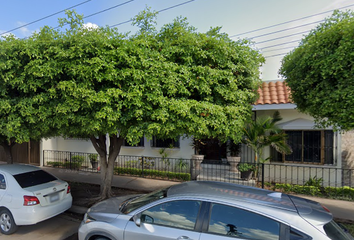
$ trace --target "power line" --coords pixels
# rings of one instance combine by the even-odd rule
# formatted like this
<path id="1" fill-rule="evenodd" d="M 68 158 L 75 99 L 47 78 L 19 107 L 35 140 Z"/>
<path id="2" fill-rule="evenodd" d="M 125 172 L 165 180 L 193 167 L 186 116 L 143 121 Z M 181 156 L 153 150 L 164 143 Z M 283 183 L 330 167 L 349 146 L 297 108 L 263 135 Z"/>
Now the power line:
<path id="1" fill-rule="evenodd" d="M 282 56 L 288 54 L 288 52 L 285 53 L 277 54 L 269 56 L 265 56 L 265 58 L 269 58 L 278 56 Z"/>
<path id="2" fill-rule="evenodd" d="M 293 36 L 301 34 L 307 33 L 311 30 L 307 31 L 306 31 L 292 34 L 276 38 L 270 39 L 264 41 L 258 42 L 256 42 L 256 44 L 260 44 L 268 42 L 277 40 L 282 39 L 284 38 Z"/>
<path id="3" fill-rule="evenodd" d="M 289 41 L 285 43 L 282 43 L 274 45 L 261 48 L 259 49 L 261 50 L 273 47 L 284 45 L 291 43 L 297 42 L 297 43 L 302 39 L 298 39 L 300 40 Z"/>
<path id="4" fill-rule="evenodd" d="M 123 3 L 119 4 L 118 4 L 109 8 L 103 10 L 89 15 L 84 17 L 84 19 L 87 18 L 91 17 L 98 14 L 108 11 L 121 6 L 134 1 L 135 0 L 130 0 Z"/>
<path id="5" fill-rule="evenodd" d="M 113 6 L 102 10 L 89 15 L 82 18 L 85 19 L 101 13 L 108 11 L 113 9 L 124 5 L 134 1 L 135 0 L 131 0 L 124 2 Z M 59 28 L 62 26 L 58 26 L 53 29 L 55 29 Z M 64 26 L 68 24 L 64 24 L 63 26 Z"/>
<path id="6" fill-rule="evenodd" d="M 298 28 L 310 25 L 315 24 L 326 21 L 324 20 L 319 20 L 321 21 L 317 21 L 305 24 L 300 25 L 293 27 L 280 30 L 271 32 L 269 33 L 264 34 L 249 38 L 252 39 L 253 39 L 265 36 L 271 35 L 273 34 L 282 32 L 295 29 Z"/>
<path id="7" fill-rule="evenodd" d="M 271 50 L 263 51 L 261 52 L 264 53 L 272 52 L 276 51 L 288 49 L 292 49 L 298 47 L 296 46 L 291 46 L 287 47 L 281 48 Z"/>
<path id="8" fill-rule="evenodd" d="M 68 9 L 70 9 L 84 4 L 92 0 L 88 0 L 86 1 L 85 1 L 70 7 L 65 9 L 49 15 L 44 17 L 31 22 L 20 26 L 13 29 L 7 31 L 0 34 L 0 36 L 11 32 L 19 29 L 23 27 L 25 27 L 32 24 L 43 20 L 58 14 L 63 12 L 67 10 Z"/>
<path id="9" fill-rule="evenodd" d="M 187 4 L 192 2 L 196 0 L 191 0 L 175 5 L 159 10 L 156 12 L 161 12 L 169 10 L 173 8 L 179 7 L 179 6 Z M 114 27 L 128 23 L 134 21 L 131 19 L 120 23 L 109 26 L 110 27 Z"/>
<path id="10" fill-rule="evenodd" d="M 332 11 L 337 10 L 354 6 L 354 4 L 353 4 L 338 8 L 323 12 L 316 14 L 311 15 L 296 19 L 292 20 L 277 24 L 261 28 L 249 31 L 234 35 L 230 36 L 230 38 L 231 38 L 255 32 L 278 26 L 290 23 L 301 20 L 309 18 L 320 15 L 325 14 L 330 12 L 334 12 Z"/>

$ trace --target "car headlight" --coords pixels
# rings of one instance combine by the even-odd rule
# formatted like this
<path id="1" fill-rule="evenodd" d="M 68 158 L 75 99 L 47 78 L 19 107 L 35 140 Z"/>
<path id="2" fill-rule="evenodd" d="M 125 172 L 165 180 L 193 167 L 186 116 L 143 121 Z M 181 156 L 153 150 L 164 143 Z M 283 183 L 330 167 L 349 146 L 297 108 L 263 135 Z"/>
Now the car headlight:
<path id="1" fill-rule="evenodd" d="M 95 219 L 91 217 L 88 213 L 85 213 L 83 220 L 83 221 L 85 224 L 95 221 Z"/>

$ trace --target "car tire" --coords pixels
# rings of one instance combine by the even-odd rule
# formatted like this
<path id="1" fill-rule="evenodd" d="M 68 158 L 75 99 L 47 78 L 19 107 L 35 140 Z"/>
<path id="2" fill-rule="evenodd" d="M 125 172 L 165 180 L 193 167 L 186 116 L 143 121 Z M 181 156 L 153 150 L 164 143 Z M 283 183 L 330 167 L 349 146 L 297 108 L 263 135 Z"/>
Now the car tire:
<path id="1" fill-rule="evenodd" d="M 108 238 L 104 237 L 96 237 L 95 240 L 110 240 Z"/>
<path id="2" fill-rule="evenodd" d="M 9 235 L 13 233 L 17 230 L 18 226 L 17 226 L 11 213 L 11 212 L 6 209 L 2 209 L 1 211 L 0 209 L 0 229 L 1 233 L 5 235 Z"/>

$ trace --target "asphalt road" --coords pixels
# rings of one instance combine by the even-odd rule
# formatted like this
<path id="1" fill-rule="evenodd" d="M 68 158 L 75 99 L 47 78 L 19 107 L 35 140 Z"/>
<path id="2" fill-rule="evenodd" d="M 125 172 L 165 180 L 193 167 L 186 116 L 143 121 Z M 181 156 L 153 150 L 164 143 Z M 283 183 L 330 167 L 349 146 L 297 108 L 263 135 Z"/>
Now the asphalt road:
<path id="1" fill-rule="evenodd" d="M 9 235 L 4 235 L 0 233 L 0 239 L 3 240 L 49 240 L 47 239 L 54 240 L 72 240 L 77 239 L 76 236 L 80 222 L 77 218 L 71 217 L 68 213 L 64 213 L 57 216 L 47 220 L 34 225 L 26 226 L 20 226 L 15 234 Z"/>

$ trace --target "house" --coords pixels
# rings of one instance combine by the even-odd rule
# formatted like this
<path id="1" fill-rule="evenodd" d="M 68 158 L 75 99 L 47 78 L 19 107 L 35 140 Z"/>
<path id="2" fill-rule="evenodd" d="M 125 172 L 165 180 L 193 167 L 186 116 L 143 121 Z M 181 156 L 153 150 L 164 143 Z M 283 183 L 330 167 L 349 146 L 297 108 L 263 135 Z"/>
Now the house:
<path id="1" fill-rule="evenodd" d="M 350 185 L 354 183 L 353 171 L 348 169 L 354 169 L 354 160 L 352 143 L 354 139 L 354 131 L 347 132 L 343 133 L 334 131 L 330 128 L 324 129 L 316 129 L 313 118 L 308 115 L 298 112 L 295 104 L 291 102 L 290 95 L 290 91 L 283 81 L 271 81 L 264 82 L 259 90 L 259 100 L 253 105 L 254 118 L 265 115 L 272 116 L 275 111 L 278 111 L 283 119 L 279 124 L 282 129 L 288 134 L 288 141 L 292 148 L 293 153 L 289 155 L 283 155 L 278 153 L 270 148 L 265 150 L 263 158 L 271 157 L 270 163 L 265 170 L 264 176 L 266 181 L 273 182 L 282 182 L 299 183 L 299 179 L 303 179 L 301 183 L 303 184 L 305 180 L 314 177 L 323 179 L 324 185 L 331 185 L 335 184 L 346 185 Z M 140 156 L 161 157 L 161 149 L 166 149 L 167 158 L 190 159 L 194 152 L 191 138 L 180 137 L 179 141 L 154 139 L 148 140 L 144 137 L 137 146 L 130 146 L 125 143 L 121 150 L 120 155 L 135 156 Z M 89 139 L 68 138 L 56 137 L 58 138 L 44 139 L 34 148 L 40 156 L 40 162 L 35 162 L 35 164 L 45 165 L 45 154 L 52 152 L 92 153 L 96 152 Z M 215 139 L 209 139 L 205 148 L 205 159 L 215 160 L 219 161 L 226 158 L 227 154 L 227 144 L 221 144 Z M 250 150 L 243 146 L 241 156 L 242 161 L 253 161 L 253 156 Z M 33 156 L 33 148 L 27 147 L 28 151 L 32 151 L 27 156 Z M 33 160 L 28 160 L 31 164 Z"/>
<path id="2" fill-rule="evenodd" d="M 279 124 L 282 129 L 288 134 L 288 143 L 291 147 L 293 152 L 289 155 L 285 155 L 278 153 L 270 148 L 265 152 L 263 157 L 271 157 L 270 163 L 274 166 L 265 169 L 265 175 L 266 181 L 273 182 L 299 183 L 299 179 L 303 179 L 301 183 L 312 178 L 322 178 L 324 186 L 345 185 L 352 185 L 354 181 L 353 169 L 354 165 L 353 147 L 351 145 L 354 139 L 354 131 L 344 132 L 344 133 L 333 131 L 333 128 L 320 129 L 315 126 L 313 118 L 308 115 L 298 112 L 295 104 L 291 102 L 290 95 L 290 91 L 283 81 L 263 82 L 262 87 L 258 91 L 260 96 L 253 109 L 257 117 L 266 115 L 272 116 L 274 111 L 278 111 L 283 119 Z"/>

